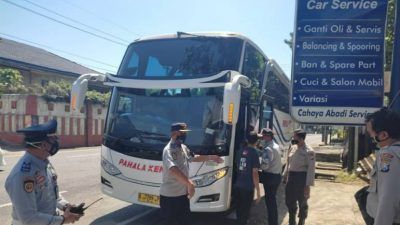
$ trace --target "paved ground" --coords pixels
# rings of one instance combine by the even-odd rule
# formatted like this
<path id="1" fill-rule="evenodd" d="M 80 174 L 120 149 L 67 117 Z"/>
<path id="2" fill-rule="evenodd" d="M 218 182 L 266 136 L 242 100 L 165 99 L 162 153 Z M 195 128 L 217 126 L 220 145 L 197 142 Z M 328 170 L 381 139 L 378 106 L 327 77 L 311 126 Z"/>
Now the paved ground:
<path id="1" fill-rule="evenodd" d="M 52 159 L 60 176 L 60 185 L 65 196 L 73 202 L 85 201 L 89 202 L 100 197 L 105 197 L 101 204 L 96 204 L 77 224 L 85 225 L 89 224 L 106 225 L 120 224 L 131 225 L 166 225 L 160 218 L 158 209 L 154 209 L 135 205 L 131 205 L 106 196 L 100 192 L 99 175 L 99 153 L 98 148 L 83 148 L 79 149 L 63 150 Z M 309 216 L 306 222 L 307 225 L 360 225 L 364 224 L 353 196 L 356 191 L 364 185 L 362 184 L 348 184 L 334 183 L 333 181 L 325 179 L 317 179 L 315 187 L 312 188 L 311 193 Z M 12 166 L 18 159 L 22 153 L 14 151 L 19 149 L 7 149 L 6 158 L 8 164 L 5 171 L 0 172 L 0 225 L 10 224 L 10 218 L 11 208 L 8 197 L 3 191 L 4 180 Z M 228 225 L 233 224 L 233 220 L 220 215 L 202 214 L 195 214 L 193 217 L 194 225 Z M 266 210 L 264 199 L 262 202 L 252 207 L 250 225 L 267 225 L 267 220 Z M 288 220 L 288 216 L 284 200 L 284 185 L 282 184 L 279 189 L 278 199 L 279 211 L 279 221 L 281 225 L 286 225 Z M 76 171 L 83 170 L 88 172 L 81 174 Z"/>
<path id="2" fill-rule="evenodd" d="M 361 185 L 352 185 L 336 183 L 324 180 L 317 180 L 315 187 L 312 188 L 311 193 L 311 197 L 309 201 L 309 216 L 306 221 L 306 225 L 362 225 L 364 224 L 353 196 L 358 189 L 362 187 Z M 250 223 L 252 225 L 266 225 L 267 223 L 266 209 L 264 203 L 252 208 L 252 217 Z M 284 186 L 282 185 L 279 191 L 279 223 L 283 225 L 288 223 L 288 216 L 286 207 L 284 203 Z"/>
<path id="3" fill-rule="evenodd" d="M 354 193 L 366 184 L 360 181 L 349 184 L 338 183 L 334 182 L 331 176 L 341 171 L 323 170 L 318 169 L 318 173 L 322 175 L 324 174 L 328 176 L 319 176 L 320 178 L 316 179 L 315 185 L 311 190 L 311 197 L 309 201 L 309 215 L 306 221 L 306 225 L 363 225 L 365 224 L 360 213 L 356 202 L 354 198 Z M 254 205 L 252 209 L 252 213 L 250 225 L 267 225 L 267 221 L 266 208 L 264 202 L 263 202 L 258 205 Z M 313 146 L 318 154 L 322 154 L 322 157 L 316 157 L 322 159 L 338 159 L 342 148 L 341 146 L 318 146 Z M 288 224 L 288 215 L 284 200 L 284 192 L 285 186 L 282 184 L 279 189 L 278 196 L 279 224 L 284 225 Z M 335 164 L 333 163 L 319 163 L 322 164 Z M 331 169 L 334 166 L 330 165 Z"/>

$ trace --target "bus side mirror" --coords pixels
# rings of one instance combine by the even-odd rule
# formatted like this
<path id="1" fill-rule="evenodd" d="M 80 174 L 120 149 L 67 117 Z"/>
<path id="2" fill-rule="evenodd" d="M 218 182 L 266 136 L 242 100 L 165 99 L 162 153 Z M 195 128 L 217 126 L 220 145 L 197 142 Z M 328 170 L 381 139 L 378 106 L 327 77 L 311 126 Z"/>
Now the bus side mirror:
<path id="1" fill-rule="evenodd" d="M 73 83 L 71 91 L 71 112 L 76 112 L 80 110 L 83 105 L 86 94 L 88 87 L 88 80 L 86 79 L 81 79 L 83 80 L 78 79 Z"/>
<path id="2" fill-rule="evenodd" d="M 105 80 L 105 76 L 101 74 L 83 74 L 73 83 L 71 91 L 71 112 L 76 112 L 80 110 L 83 105 L 87 90 L 88 90 L 88 84 L 89 80 L 94 81 L 99 81 L 103 82 Z"/>
<path id="3" fill-rule="evenodd" d="M 223 119 L 224 123 L 233 125 L 237 123 L 239 112 L 240 100 L 241 86 L 239 85 L 234 85 L 234 83 L 226 83 L 224 87 L 223 109 Z"/>

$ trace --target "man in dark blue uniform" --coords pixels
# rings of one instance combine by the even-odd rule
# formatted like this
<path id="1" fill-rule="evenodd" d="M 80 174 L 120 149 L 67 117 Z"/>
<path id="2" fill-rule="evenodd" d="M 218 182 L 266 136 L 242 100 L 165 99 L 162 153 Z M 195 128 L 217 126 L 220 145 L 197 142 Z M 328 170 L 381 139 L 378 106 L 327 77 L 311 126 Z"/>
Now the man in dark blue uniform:
<path id="1" fill-rule="evenodd" d="M 25 154 L 14 167 L 6 180 L 5 185 L 6 190 L 11 200 L 13 206 L 12 215 L 12 225 L 44 225 L 42 224 L 55 225 L 73 223 L 79 219 L 81 215 L 70 212 L 71 205 L 59 195 L 57 181 L 57 176 L 54 169 L 47 158 L 56 154 L 59 149 L 58 137 L 48 135 L 55 133 L 57 129 L 57 120 L 52 120 L 44 124 L 29 127 L 16 131 L 25 135 L 26 150 Z M 58 209 L 64 211 L 63 215 L 59 215 Z"/>
<path id="2" fill-rule="evenodd" d="M 257 196 L 256 203 L 259 203 L 260 199 L 259 177 L 258 172 L 260 167 L 260 163 L 258 155 L 256 148 L 257 142 L 259 138 L 258 134 L 254 130 L 247 135 L 248 145 L 241 150 L 237 156 L 237 162 L 236 160 L 237 170 L 237 176 L 235 184 L 235 196 L 237 203 L 236 209 L 237 219 L 237 225 L 246 225 L 250 214 L 251 205 L 253 201 L 254 195 L 254 189 L 256 189 L 256 194 Z"/>

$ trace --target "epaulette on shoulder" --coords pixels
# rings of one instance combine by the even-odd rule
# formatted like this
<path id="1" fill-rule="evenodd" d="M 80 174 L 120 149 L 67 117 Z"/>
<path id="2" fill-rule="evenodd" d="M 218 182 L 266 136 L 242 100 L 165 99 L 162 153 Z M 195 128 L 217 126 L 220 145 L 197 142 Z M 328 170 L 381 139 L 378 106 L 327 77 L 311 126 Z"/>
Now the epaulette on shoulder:
<path id="1" fill-rule="evenodd" d="M 29 173 L 31 170 L 31 162 L 24 161 L 22 164 L 21 168 L 20 169 L 21 172 Z"/>

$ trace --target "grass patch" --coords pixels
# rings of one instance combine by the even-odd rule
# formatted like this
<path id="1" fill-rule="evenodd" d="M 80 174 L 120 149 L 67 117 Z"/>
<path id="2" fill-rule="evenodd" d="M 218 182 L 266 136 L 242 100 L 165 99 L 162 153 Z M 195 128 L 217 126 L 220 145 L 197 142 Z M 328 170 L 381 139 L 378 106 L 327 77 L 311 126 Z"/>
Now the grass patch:
<path id="1" fill-rule="evenodd" d="M 363 181 L 353 172 L 349 173 L 349 172 L 343 170 L 338 173 L 334 181 L 340 183 L 362 183 Z"/>

